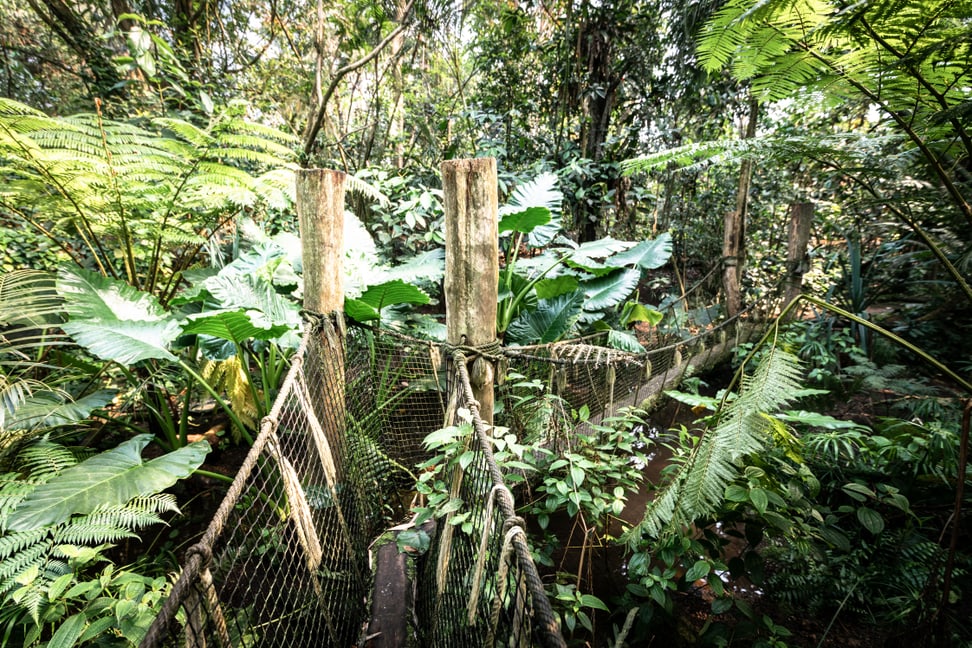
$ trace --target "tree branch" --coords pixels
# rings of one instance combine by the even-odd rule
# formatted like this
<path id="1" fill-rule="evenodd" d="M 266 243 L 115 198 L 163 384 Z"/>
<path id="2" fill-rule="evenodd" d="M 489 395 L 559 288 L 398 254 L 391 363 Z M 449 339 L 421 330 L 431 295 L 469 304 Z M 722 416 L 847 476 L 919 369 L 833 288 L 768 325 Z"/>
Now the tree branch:
<path id="1" fill-rule="evenodd" d="M 342 67 L 335 72 L 327 88 L 320 98 L 315 115 L 308 123 L 308 127 L 305 133 L 303 151 L 303 156 L 306 161 L 316 150 L 316 140 L 324 121 L 328 102 L 342 79 L 347 75 L 365 65 L 379 55 L 383 49 L 408 27 L 407 22 L 402 22 L 368 53 L 357 60 Z M 402 12 L 402 16 L 407 16 L 414 4 L 415 0 L 410 0 Z"/>

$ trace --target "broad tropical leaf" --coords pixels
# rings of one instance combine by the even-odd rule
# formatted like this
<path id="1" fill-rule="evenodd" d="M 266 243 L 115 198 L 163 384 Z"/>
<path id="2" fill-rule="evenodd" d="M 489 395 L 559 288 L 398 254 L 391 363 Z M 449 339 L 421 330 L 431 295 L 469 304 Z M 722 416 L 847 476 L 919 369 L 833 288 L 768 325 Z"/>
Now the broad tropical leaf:
<path id="1" fill-rule="evenodd" d="M 505 341 L 512 344 L 548 343 L 556 341 L 564 337 L 571 329 L 581 314 L 584 297 L 580 292 L 564 295 L 551 299 L 538 301 L 536 309 L 523 312 L 510 324 L 506 332 Z"/>
<path id="2" fill-rule="evenodd" d="M 585 310 L 596 311 L 615 306 L 628 298 L 637 286 L 641 276 L 640 270 L 635 268 L 625 268 L 608 275 L 585 282 L 582 286 L 586 300 L 584 306 Z"/>
<path id="3" fill-rule="evenodd" d="M 7 530 L 12 531 L 25 531 L 66 521 L 73 515 L 90 513 L 99 508 L 124 505 L 134 498 L 157 493 L 191 474 L 204 460 L 211 447 L 204 441 L 194 443 L 146 462 L 140 456 L 143 449 L 154 437 L 149 434 L 141 434 L 110 450 L 105 451 L 67 469 L 45 483 L 40 485 L 24 498 L 7 520 Z"/>
<path id="4" fill-rule="evenodd" d="M 644 353 L 645 350 L 638 340 L 635 334 L 628 331 L 623 331 L 615 329 L 611 329 L 608 333 L 607 343 L 610 347 L 633 353 Z"/>
<path id="5" fill-rule="evenodd" d="M 125 283 L 78 268 L 64 266 L 58 271 L 57 292 L 64 299 L 65 309 L 71 319 L 62 325 L 63 330 L 74 338 L 77 343 L 99 358 L 129 365 L 148 359 L 175 360 L 175 356 L 169 352 L 168 346 L 180 333 L 179 323 L 161 307 L 155 297 L 132 287 Z"/>
<path id="6" fill-rule="evenodd" d="M 38 392 L 28 397 L 5 415 L 0 407 L 0 430 L 18 430 L 48 428 L 75 424 L 88 418 L 94 410 L 104 407 L 114 399 L 115 391 L 102 390 L 73 401 L 60 393 L 49 391 Z"/>
<path id="7" fill-rule="evenodd" d="M 556 277 L 543 279 L 537 282 L 534 287 L 536 294 L 539 299 L 549 299 L 573 292 L 577 290 L 579 286 L 579 282 L 575 277 L 566 275 Z"/>
<path id="8" fill-rule="evenodd" d="M 257 310 L 236 310 L 232 311 L 208 311 L 195 315 L 189 316 L 189 322 L 182 330 L 182 334 L 206 335 L 240 344 L 249 339 L 269 340 L 277 338 L 293 328 L 287 324 L 276 324 L 271 321 L 261 312 Z"/>
<path id="9" fill-rule="evenodd" d="M 672 254 L 672 237 L 666 231 L 653 240 L 646 240 L 627 250 L 616 255 L 611 258 L 611 263 L 616 265 L 635 266 L 647 270 L 660 268 L 668 262 Z"/>
<path id="10" fill-rule="evenodd" d="M 512 231 L 523 233 L 529 233 L 538 227 L 546 224 L 551 221 L 551 215 L 549 209 L 542 207 L 527 207 L 519 211 L 503 216 L 499 223 L 499 233 Z"/>
<path id="11" fill-rule="evenodd" d="M 65 300 L 65 309 L 72 319 L 112 321 L 133 321 L 148 322 L 168 319 L 168 314 L 153 295 L 140 291 L 126 283 L 109 278 L 83 269 L 65 265 L 59 269 L 57 280 L 57 292 Z"/>
<path id="12" fill-rule="evenodd" d="M 606 237 L 595 241 L 583 243 L 570 253 L 567 264 L 573 267 L 580 268 L 593 274 L 600 275 L 607 274 L 620 266 L 606 260 L 620 252 L 631 248 L 634 244 L 630 242 L 617 240 L 610 237 Z"/>
<path id="13" fill-rule="evenodd" d="M 402 304 L 427 304 L 430 300 L 428 294 L 418 288 L 399 279 L 395 279 L 378 285 L 369 287 L 358 299 L 345 299 L 345 312 L 354 319 L 362 322 L 379 319 L 381 310 L 387 307 Z"/>
<path id="14" fill-rule="evenodd" d="M 539 175 L 531 181 L 519 185 L 506 203 L 499 211 L 501 218 L 499 232 L 514 231 L 527 233 L 526 243 L 532 247 L 542 247 L 547 245 L 558 235 L 562 228 L 560 215 L 563 199 L 562 193 L 557 187 L 558 178 L 554 174 L 546 172 Z M 543 222 L 538 222 L 545 214 L 547 219 Z"/>

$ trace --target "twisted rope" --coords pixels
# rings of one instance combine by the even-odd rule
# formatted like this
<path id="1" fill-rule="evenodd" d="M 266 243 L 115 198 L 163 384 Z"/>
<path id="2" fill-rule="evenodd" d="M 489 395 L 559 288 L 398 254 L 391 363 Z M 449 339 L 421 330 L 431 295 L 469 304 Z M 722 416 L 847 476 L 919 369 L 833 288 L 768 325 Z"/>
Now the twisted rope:
<path id="1" fill-rule="evenodd" d="M 504 519 L 505 536 L 509 538 L 517 557 L 517 566 L 528 587 L 533 610 L 531 616 L 534 632 L 544 648 L 565 648 L 566 644 L 559 630 L 557 619 L 553 612 L 526 541 L 521 518 L 516 516 L 513 498 L 509 496 L 495 498 Z M 505 486 L 505 481 L 493 454 L 486 425 L 481 416 L 478 404 L 474 398 L 467 368 L 461 351 L 457 351 L 454 357 L 454 363 L 457 368 L 460 394 L 471 414 L 473 425 L 493 486 Z M 506 570 L 501 559 L 500 569 L 505 583 Z M 508 488 L 497 489 L 496 493 L 509 493 Z"/>

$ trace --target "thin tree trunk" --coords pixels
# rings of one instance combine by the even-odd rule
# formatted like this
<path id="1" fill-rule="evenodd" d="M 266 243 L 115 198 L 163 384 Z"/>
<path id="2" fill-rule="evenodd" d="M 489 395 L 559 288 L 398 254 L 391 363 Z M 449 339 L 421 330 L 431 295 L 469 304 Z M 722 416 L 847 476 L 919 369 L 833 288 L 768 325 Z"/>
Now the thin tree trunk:
<path id="1" fill-rule="evenodd" d="M 90 74 L 86 75 L 91 84 L 91 92 L 93 96 L 105 99 L 124 95 L 124 86 L 120 83 L 121 78 L 113 61 L 111 51 L 102 45 L 98 37 L 69 4 L 61 0 L 27 0 L 29 5 L 36 15 L 70 47 L 80 59 Z"/>
<path id="2" fill-rule="evenodd" d="M 809 202 L 791 203 L 789 211 L 787 255 L 785 285 L 785 295 L 784 304 L 788 304 L 802 293 L 802 277 L 809 269 L 809 259 L 807 255 L 807 248 L 811 231 L 813 215 L 813 204 Z"/>
<path id="3" fill-rule="evenodd" d="M 753 161 L 747 157 L 741 164 L 735 210 L 726 216 L 724 231 L 723 262 L 723 287 L 725 292 L 727 313 L 731 317 L 739 313 L 742 309 L 741 279 L 745 258 L 745 227 L 748 208 L 749 191 L 753 172 Z M 748 120 L 744 137 L 749 140 L 755 136 L 758 113 L 758 102 L 753 97 L 750 101 Z"/>

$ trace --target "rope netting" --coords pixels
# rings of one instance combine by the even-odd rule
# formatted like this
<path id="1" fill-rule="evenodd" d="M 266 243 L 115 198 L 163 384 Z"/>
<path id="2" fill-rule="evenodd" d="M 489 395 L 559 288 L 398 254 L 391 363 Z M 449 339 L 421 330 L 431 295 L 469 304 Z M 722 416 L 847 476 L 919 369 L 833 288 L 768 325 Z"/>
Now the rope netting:
<path id="1" fill-rule="evenodd" d="M 421 441 L 430 433 L 455 423 L 461 413 L 473 427 L 462 469 L 451 476 L 451 494 L 460 504 L 432 528 L 428 550 L 417 557 L 414 637 L 421 646 L 561 646 L 565 645 L 528 545 L 524 521 L 517 516 L 514 496 L 492 454 L 491 427 L 483 421 L 469 381 L 467 362 L 482 357 L 498 368 L 496 423 L 520 435 L 561 426 L 569 434 L 570 416 L 531 410 L 522 397 L 523 385 L 557 396 L 567 410 L 586 406 L 596 422 L 627 406 L 640 406 L 717 352 L 740 342 L 741 329 L 733 321 L 689 339 L 669 342 L 639 355 L 602 347 L 597 338 L 533 347 L 479 350 L 434 343 L 383 330 L 355 327 L 346 330 L 323 317 L 307 333 L 272 409 L 225 498 L 201 540 L 187 551 L 180 577 L 141 645 L 145 648 L 164 646 L 219 647 L 315 645 L 343 647 L 367 645 L 372 572 L 369 566 L 369 545 L 387 530 L 412 518 L 418 466 L 431 457 Z"/>

